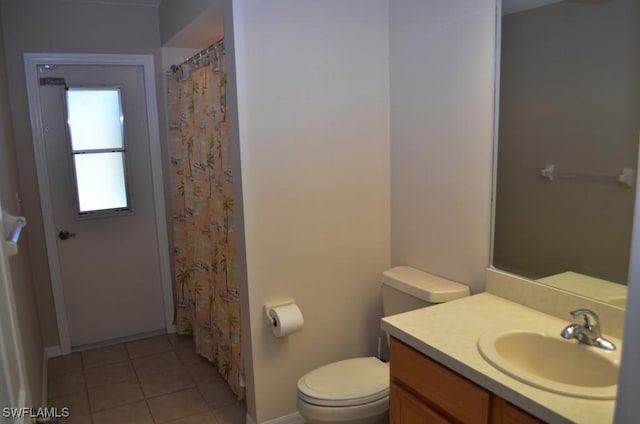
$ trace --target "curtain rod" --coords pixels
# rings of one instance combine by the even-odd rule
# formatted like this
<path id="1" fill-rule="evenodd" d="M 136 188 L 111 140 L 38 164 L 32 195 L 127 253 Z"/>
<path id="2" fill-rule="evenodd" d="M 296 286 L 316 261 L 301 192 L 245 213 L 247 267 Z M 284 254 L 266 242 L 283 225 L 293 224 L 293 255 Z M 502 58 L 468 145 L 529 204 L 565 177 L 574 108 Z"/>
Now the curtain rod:
<path id="1" fill-rule="evenodd" d="M 181 65 L 197 61 L 211 52 L 217 50 L 219 47 L 224 46 L 224 38 L 219 40 L 207 47 L 203 49 L 199 52 L 193 55 L 176 65 L 173 66 L 178 67 Z"/>

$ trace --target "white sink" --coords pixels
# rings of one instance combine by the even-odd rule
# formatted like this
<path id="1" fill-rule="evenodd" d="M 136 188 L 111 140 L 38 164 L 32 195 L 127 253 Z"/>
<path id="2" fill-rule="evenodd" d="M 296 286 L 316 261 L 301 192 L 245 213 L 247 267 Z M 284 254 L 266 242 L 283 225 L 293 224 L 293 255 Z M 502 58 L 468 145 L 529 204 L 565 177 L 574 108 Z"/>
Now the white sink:
<path id="1" fill-rule="evenodd" d="M 609 351 L 579 343 L 575 340 L 565 340 L 559 336 L 523 330 L 509 330 L 484 333 L 478 340 L 478 348 L 483 357 L 497 369 L 523 382 L 548 391 L 575 397 L 597 399 L 615 399 L 616 395 L 620 354 L 620 350 Z"/>

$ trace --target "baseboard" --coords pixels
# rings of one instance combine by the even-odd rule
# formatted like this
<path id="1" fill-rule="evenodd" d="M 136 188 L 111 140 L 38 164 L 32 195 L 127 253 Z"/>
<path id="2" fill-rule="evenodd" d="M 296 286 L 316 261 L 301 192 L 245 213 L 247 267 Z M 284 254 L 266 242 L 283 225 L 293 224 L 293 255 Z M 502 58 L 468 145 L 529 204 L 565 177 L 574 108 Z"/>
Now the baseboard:
<path id="1" fill-rule="evenodd" d="M 303 424 L 306 422 L 301 415 L 297 412 L 291 414 L 276 418 L 277 419 L 268 420 L 260 424 Z M 248 414 L 246 416 L 246 424 L 257 424 L 255 420 Z"/>
<path id="2" fill-rule="evenodd" d="M 46 348 L 43 352 L 43 371 L 42 376 L 43 374 L 42 385 L 42 393 L 41 404 L 40 406 L 44 407 L 48 407 L 48 361 L 49 357 Z"/>
<path id="3" fill-rule="evenodd" d="M 152 337 L 165 335 L 167 332 L 165 328 L 160 329 L 142 333 L 139 333 L 122 337 L 96 342 L 71 347 L 71 351 L 72 353 L 95 349 L 97 348 L 101 348 L 118 344 L 136 341 Z"/>
<path id="4" fill-rule="evenodd" d="M 45 357 L 48 358 L 53 358 L 57 357 L 62 356 L 62 351 L 61 346 L 57 345 L 55 346 L 50 346 L 45 348 Z"/>
<path id="5" fill-rule="evenodd" d="M 43 354 L 43 370 L 42 393 L 42 405 L 39 406 L 48 407 L 48 360 L 57 357 L 62 356 L 62 350 L 60 346 L 56 345 L 57 346 L 50 346 L 45 348 Z"/>

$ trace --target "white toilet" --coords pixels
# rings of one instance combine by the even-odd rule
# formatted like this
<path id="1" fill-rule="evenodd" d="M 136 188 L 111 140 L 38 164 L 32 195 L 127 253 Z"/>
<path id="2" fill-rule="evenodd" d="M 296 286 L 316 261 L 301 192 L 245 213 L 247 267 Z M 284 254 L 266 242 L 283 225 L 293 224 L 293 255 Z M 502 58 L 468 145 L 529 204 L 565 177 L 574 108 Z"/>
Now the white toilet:
<path id="1" fill-rule="evenodd" d="M 298 411 L 307 422 L 313 424 L 363 424 L 388 423 L 388 418 L 390 377 L 388 364 L 381 361 L 375 357 L 349 359 L 332 363 L 313 370 L 299 379 L 297 387 L 298 396 L 297 405 Z M 384 315 L 388 316 L 468 296 L 470 291 L 467 286 L 429 274 L 407 266 L 399 266 L 385 271 L 382 276 L 382 292 Z"/>

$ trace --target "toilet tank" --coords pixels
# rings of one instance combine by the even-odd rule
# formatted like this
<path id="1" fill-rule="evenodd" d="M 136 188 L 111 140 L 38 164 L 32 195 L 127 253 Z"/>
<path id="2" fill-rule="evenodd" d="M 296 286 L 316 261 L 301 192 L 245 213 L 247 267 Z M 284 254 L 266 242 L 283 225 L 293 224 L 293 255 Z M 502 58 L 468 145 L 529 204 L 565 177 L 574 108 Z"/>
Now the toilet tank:
<path id="1" fill-rule="evenodd" d="M 469 296 L 470 291 L 468 286 L 427 273 L 408 266 L 398 266 L 382 272 L 382 292 L 384 316 L 394 315 L 400 313 Z"/>

